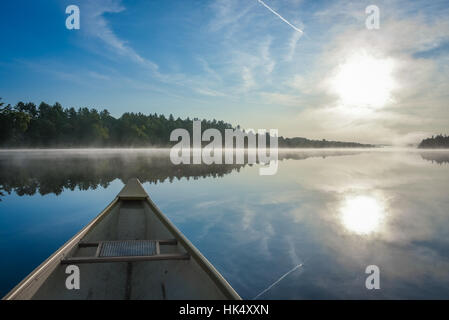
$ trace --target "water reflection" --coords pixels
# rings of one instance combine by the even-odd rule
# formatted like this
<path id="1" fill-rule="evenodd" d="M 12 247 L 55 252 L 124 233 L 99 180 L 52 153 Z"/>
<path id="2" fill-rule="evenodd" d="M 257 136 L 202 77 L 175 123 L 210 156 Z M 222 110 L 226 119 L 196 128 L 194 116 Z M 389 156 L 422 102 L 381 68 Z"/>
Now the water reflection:
<path id="1" fill-rule="evenodd" d="M 258 165 L 216 166 L 172 166 L 164 153 L 144 152 L 85 152 L 68 154 L 46 153 L 6 155 L 0 151 L 0 185 L 11 192 L 0 204 L 0 253 L 5 259 L 0 264 L 0 294 L 9 289 L 88 222 L 116 195 L 128 177 L 137 176 L 158 206 L 219 270 L 243 298 L 251 299 L 263 292 L 257 299 L 406 299 L 449 298 L 449 167 L 445 165 L 449 152 L 369 150 L 304 150 L 282 152 L 278 173 L 273 176 L 258 176 Z M 372 264 L 377 265 L 381 272 L 381 290 L 365 290 L 365 267 Z M 61 195 L 17 197 L 15 194 L 54 193 Z M 26 260 L 16 252 L 28 252 Z M 86 188 L 91 191 L 77 192 Z"/>
<path id="2" fill-rule="evenodd" d="M 72 191 L 76 189 L 83 190 L 94 190 L 99 186 L 105 188 L 115 179 L 119 179 L 124 183 L 135 176 L 143 183 L 147 182 L 155 184 L 165 182 L 170 182 L 184 178 L 188 180 L 209 177 L 219 178 L 234 171 L 238 172 L 245 165 L 182 165 L 176 166 L 170 162 L 168 152 L 163 150 L 147 151 L 129 151 L 125 152 L 118 150 L 102 151 L 86 150 L 84 151 L 76 151 L 60 152 L 56 151 L 42 152 L 33 151 L 25 152 L 0 152 L 0 191 L 9 194 L 14 191 L 18 196 L 38 194 L 44 195 L 52 193 L 58 195 L 66 189 Z"/>
<path id="3" fill-rule="evenodd" d="M 137 149 L 133 150 L 119 149 L 92 149 L 76 150 L 54 150 L 0 151 L 0 202 L 3 195 L 13 192 L 20 196 L 38 193 L 42 195 L 51 194 L 59 195 L 66 189 L 72 191 L 76 189 L 83 190 L 94 190 L 98 187 L 106 188 L 114 179 L 119 179 L 124 183 L 135 176 L 143 183 L 148 182 L 154 184 L 166 182 L 171 182 L 184 178 L 188 180 L 211 177 L 220 178 L 233 172 L 238 172 L 249 164 L 222 165 L 218 164 L 204 165 L 174 165 L 169 159 L 169 150 L 159 149 Z M 312 157 L 318 157 L 350 155 L 359 153 L 362 151 L 346 151 L 332 150 L 324 152 L 317 150 L 310 150 L 302 152 L 287 151 L 279 153 L 279 160 L 295 159 L 302 160 Z"/>
<path id="4" fill-rule="evenodd" d="M 340 209 L 342 223 L 346 229 L 360 235 L 367 235 L 371 233 L 379 231 L 385 217 L 385 209 L 381 202 L 374 197 L 362 195 L 356 196 L 348 196 L 344 201 Z"/>
<path id="5" fill-rule="evenodd" d="M 423 152 L 421 153 L 421 157 L 426 160 L 433 162 L 431 163 L 442 164 L 448 164 L 449 162 L 449 153 L 446 151 L 426 151 L 428 152 Z"/>

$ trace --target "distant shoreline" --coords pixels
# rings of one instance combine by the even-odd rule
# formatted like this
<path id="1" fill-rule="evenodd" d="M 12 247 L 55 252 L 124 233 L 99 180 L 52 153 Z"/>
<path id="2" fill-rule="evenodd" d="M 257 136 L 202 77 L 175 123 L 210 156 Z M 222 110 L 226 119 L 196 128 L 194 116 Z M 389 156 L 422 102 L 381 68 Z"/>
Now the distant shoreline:
<path id="1" fill-rule="evenodd" d="M 172 147 L 77 147 L 73 148 L 67 147 L 50 147 L 46 148 L 0 148 L 0 152 L 27 152 L 34 151 L 38 152 L 53 151 L 72 151 L 76 152 L 89 151 L 101 151 L 105 152 L 126 151 L 170 151 Z M 353 150 L 361 150 L 368 151 L 372 150 L 379 151 L 409 151 L 424 152 L 431 151 L 435 152 L 442 151 L 449 151 L 449 148 L 433 148 L 399 147 L 393 147 L 377 146 L 375 147 L 321 147 L 315 148 L 311 147 L 295 148 L 278 148 L 279 151 L 336 151 L 340 150 L 344 151 Z M 243 150 L 253 150 L 247 148 Z M 233 150 L 238 150 L 240 149 L 233 148 Z M 224 147 L 222 150 L 226 150 Z"/>
<path id="2" fill-rule="evenodd" d="M 0 148 L 0 151 L 49 151 L 53 150 L 55 151 L 59 150 L 63 151 L 68 150 L 78 151 L 85 150 L 112 150 L 110 151 L 119 150 L 171 150 L 171 146 L 167 147 L 72 147 L 40 147 L 34 148 L 22 147 Z M 341 150 L 345 150 L 356 149 L 360 150 L 377 149 L 388 149 L 388 147 L 379 147 L 373 146 L 375 147 L 299 147 L 295 148 L 279 147 L 278 150 Z M 254 150 L 254 148 L 231 148 L 234 150 Z M 222 148 L 222 150 L 227 150 L 226 148 Z M 266 149 L 268 150 L 271 148 L 267 147 Z M 190 150 L 194 150 L 194 148 L 190 148 Z"/>
<path id="3" fill-rule="evenodd" d="M 147 114 L 127 112 L 118 118 L 113 117 L 106 109 L 101 111 L 87 108 L 64 108 L 59 102 L 52 105 L 42 102 L 38 106 L 33 103 L 18 102 L 15 106 L 8 105 L 0 109 L 0 148 L 7 148 L 11 149 L 35 147 L 42 148 L 118 148 L 169 148 L 179 143 L 172 138 L 172 133 L 176 130 L 182 130 L 187 133 L 188 139 L 194 140 L 194 123 L 199 123 L 199 133 L 204 147 L 210 143 L 211 138 L 221 137 L 221 146 L 226 146 L 226 136 L 230 129 L 239 133 L 230 138 L 238 140 L 237 146 L 248 146 L 250 134 L 253 140 L 257 137 L 258 142 L 260 137 L 267 139 L 270 134 L 255 134 L 251 130 L 247 131 L 239 125 L 235 126 L 222 120 L 189 118 L 182 119 L 171 114 L 167 117 L 162 114 Z M 332 141 L 324 139 L 316 140 L 300 137 L 289 137 L 278 136 L 277 141 L 278 148 L 372 148 L 377 146 L 370 144 L 365 144 L 354 142 Z M 212 128 L 216 134 L 203 140 L 203 133 Z M 266 147 L 270 147 L 268 141 Z"/>

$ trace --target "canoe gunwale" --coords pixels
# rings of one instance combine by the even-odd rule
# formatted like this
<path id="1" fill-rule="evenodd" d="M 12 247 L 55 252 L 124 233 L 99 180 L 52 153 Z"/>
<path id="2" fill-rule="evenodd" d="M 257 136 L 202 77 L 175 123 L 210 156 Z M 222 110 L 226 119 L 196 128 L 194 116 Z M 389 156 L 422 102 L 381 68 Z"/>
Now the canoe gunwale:
<path id="1" fill-rule="evenodd" d="M 167 229 L 175 235 L 180 243 L 184 246 L 187 251 L 191 256 L 209 276 L 227 298 L 231 300 L 243 300 L 238 294 L 220 273 L 216 269 L 203 255 L 177 228 L 160 210 L 150 198 L 151 197 L 147 197 L 146 201 L 150 206 L 150 207 Z"/>

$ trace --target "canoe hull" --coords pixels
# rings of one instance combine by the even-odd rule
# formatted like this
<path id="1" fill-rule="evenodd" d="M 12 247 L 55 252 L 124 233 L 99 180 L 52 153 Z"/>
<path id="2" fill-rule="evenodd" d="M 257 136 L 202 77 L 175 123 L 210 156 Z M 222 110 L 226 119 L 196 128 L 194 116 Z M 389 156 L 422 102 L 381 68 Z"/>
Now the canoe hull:
<path id="1" fill-rule="evenodd" d="M 7 295 L 4 299 L 71 299 L 75 300 L 96 299 L 130 300 L 148 299 L 241 299 L 234 290 L 210 263 L 162 213 L 146 194 L 132 193 L 133 188 L 128 188 L 123 197 L 118 196 L 101 214 L 36 269 Z M 168 240 L 169 245 L 160 245 L 160 255 L 173 256 L 188 256 L 188 259 L 177 259 L 149 261 L 106 262 L 100 263 L 72 263 L 80 269 L 80 287 L 77 291 L 67 289 L 66 280 L 69 275 L 66 272 L 67 264 L 60 263 L 63 259 L 95 256 L 96 247 L 80 246 L 79 243 L 97 243 L 103 241 L 119 241 L 121 240 Z"/>

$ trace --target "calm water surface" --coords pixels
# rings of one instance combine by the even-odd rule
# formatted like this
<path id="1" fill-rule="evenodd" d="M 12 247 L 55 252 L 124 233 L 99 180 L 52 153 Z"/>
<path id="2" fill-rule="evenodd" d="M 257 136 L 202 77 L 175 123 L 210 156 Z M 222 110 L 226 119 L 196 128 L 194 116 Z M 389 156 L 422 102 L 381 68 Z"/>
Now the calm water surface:
<path id="1" fill-rule="evenodd" d="M 0 151 L 0 296 L 5 294 L 39 264 L 96 216 L 117 194 L 129 178 L 138 177 L 156 204 L 217 268 L 243 298 L 274 299 L 402 299 L 449 298 L 449 152 L 445 151 L 383 150 L 306 150 L 281 153 L 278 173 L 273 176 L 259 176 L 259 165 L 171 165 L 166 151 L 146 150 L 33 151 Z M 381 290 L 366 290 L 365 285 L 367 265 L 378 265 L 381 275 Z M 258 295 L 292 269 L 289 274 L 263 294 Z"/>

